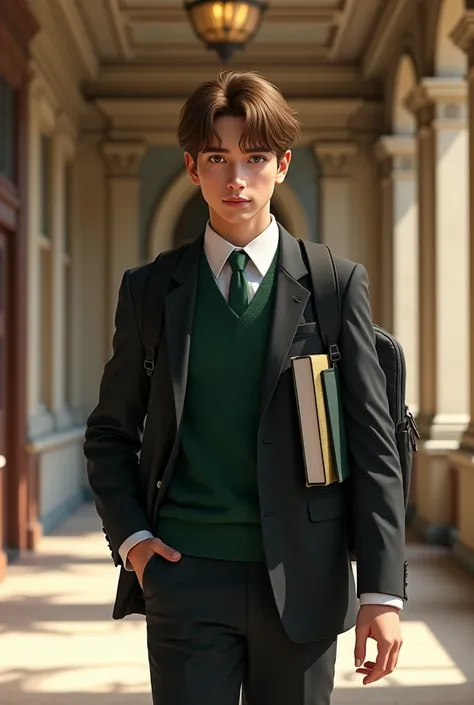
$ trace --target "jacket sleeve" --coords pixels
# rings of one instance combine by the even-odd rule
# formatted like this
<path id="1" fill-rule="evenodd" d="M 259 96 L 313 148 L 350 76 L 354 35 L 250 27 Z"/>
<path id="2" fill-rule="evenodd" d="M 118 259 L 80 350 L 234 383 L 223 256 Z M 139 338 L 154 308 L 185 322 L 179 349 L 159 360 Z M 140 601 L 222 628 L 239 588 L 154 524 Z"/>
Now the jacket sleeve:
<path id="1" fill-rule="evenodd" d="M 385 593 L 405 599 L 405 516 L 402 474 L 395 439 L 395 427 L 389 412 L 385 377 L 377 356 L 370 306 L 368 276 L 362 265 L 355 265 L 343 295 L 340 346 L 341 358 L 340 369 L 345 422 L 351 465 L 353 514 L 357 556 L 358 597 L 363 593 Z"/>
<path id="2" fill-rule="evenodd" d="M 87 473 L 98 513 L 102 520 L 105 534 L 108 538 L 115 564 L 122 564 L 118 549 L 126 539 L 137 531 L 151 530 L 143 506 L 143 499 L 140 495 L 138 484 L 138 457 L 147 409 L 149 390 L 149 379 L 143 367 L 144 356 L 130 290 L 130 275 L 128 270 L 124 275 L 121 283 L 115 318 L 115 331 L 113 339 L 113 353 L 104 370 L 100 386 L 98 404 L 88 418 L 85 438 L 84 451 L 87 461 Z"/>

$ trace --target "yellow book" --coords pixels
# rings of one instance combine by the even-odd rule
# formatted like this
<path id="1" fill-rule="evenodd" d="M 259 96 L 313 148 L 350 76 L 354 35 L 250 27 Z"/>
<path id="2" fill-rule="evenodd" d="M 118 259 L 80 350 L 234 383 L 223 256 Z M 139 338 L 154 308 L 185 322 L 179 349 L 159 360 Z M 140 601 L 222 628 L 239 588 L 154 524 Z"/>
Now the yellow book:
<path id="1" fill-rule="evenodd" d="M 321 373 L 329 368 L 329 359 L 327 355 L 311 355 L 292 358 L 292 366 L 305 467 L 307 486 L 318 485 L 328 485 L 338 480 L 332 451 L 330 431 L 328 421 Z"/>

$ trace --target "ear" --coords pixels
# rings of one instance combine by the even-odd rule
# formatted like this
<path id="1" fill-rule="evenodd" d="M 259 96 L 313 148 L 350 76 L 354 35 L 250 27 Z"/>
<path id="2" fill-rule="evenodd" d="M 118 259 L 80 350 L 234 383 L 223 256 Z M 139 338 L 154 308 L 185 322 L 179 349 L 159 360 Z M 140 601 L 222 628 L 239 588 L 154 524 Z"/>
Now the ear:
<path id="1" fill-rule="evenodd" d="M 191 178 L 194 185 L 200 185 L 200 181 L 199 176 L 197 170 L 197 163 L 195 163 L 190 153 L 185 152 L 184 157 L 187 170 Z"/>
<path id="2" fill-rule="evenodd" d="M 292 151 L 288 150 L 281 159 L 278 166 L 278 170 L 275 182 L 279 184 L 283 182 L 287 174 L 291 160 L 292 156 Z"/>

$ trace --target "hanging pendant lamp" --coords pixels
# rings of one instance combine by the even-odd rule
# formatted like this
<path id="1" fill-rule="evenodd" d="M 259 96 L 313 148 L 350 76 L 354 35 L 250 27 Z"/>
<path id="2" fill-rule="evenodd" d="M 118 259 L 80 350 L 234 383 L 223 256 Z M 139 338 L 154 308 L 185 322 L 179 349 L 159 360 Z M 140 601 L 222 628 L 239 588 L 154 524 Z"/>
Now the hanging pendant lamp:
<path id="1" fill-rule="evenodd" d="M 186 0 L 184 6 L 189 15 L 192 26 L 199 39 L 210 49 L 216 51 L 223 63 L 227 63 L 237 49 L 243 49 L 250 39 L 255 36 L 260 26 L 264 12 L 268 7 L 268 3 L 258 0 Z"/>

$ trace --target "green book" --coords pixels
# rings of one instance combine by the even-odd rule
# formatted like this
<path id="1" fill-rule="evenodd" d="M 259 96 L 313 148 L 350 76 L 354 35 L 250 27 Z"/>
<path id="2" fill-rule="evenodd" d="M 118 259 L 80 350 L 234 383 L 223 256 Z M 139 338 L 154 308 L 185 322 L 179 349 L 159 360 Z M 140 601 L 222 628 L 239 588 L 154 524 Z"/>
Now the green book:
<path id="1" fill-rule="evenodd" d="M 337 368 L 332 367 L 321 371 L 321 375 L 323 386 L 327 420 L 329 429 L 329 434 L 335 468 L 338 481 L 343 482 L 350 474 L 348 453 L 343 412 L 342 405 L 339 372 Z"/>

